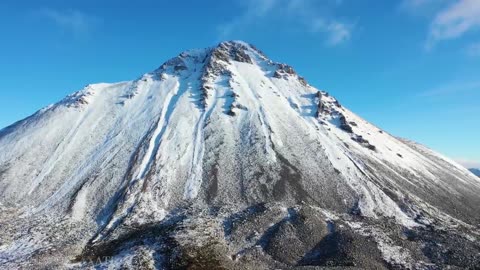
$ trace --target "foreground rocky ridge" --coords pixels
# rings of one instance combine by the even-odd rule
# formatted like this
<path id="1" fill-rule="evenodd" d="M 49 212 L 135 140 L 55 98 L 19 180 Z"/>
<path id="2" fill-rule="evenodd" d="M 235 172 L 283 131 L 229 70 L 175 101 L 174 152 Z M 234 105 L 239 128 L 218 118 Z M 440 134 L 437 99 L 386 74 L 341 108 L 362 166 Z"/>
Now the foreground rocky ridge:
<path id="1" fill-rule="evenodd" d="M 119 268 L 170 269 L 254 269 L 289 268 L 308 269 L 327 267 L 431 269 L 447 267 L 467 268 L 479 265 L 480 180 L 456 163 L 416 143 L 396 138 L 370 124 L 346 109 L 332 96 L 311 86 L 288 65 L 273 62 L 257 49 L 243 42 L 224 42 L 213 48 L 187 51 L 168 61 L 158 69 L 130 82 L 91 85 L 30 117 L 0 131 L 0 208 L 0 266 L 5 267 Z"/>

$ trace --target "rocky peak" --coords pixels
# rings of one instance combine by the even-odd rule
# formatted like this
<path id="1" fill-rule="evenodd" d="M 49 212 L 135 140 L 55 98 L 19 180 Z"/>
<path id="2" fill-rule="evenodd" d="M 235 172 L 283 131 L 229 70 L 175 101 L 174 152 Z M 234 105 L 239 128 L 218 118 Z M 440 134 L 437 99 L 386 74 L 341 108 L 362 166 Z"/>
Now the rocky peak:
<path id="1" fill-rule="evenodd" d="M 209 94 L 216 76 L 226 75 L 229 76 L 230 72 L 227 66 L 233 61 L 241 62 L 251 64 L 255 63 L 251 57 L 258 57 L 262 59 L 267 59 L 264 55 L 252 46 L 247 43 L 240 41 L 225 41 L 212 48 L 206 56 L 204 60 L 205 64 L 200 79 L 201 86 L 200 89 L 202 93 L 200 103 L 202 108 L 205 108 Z"/>
<path id="2" fill-rule="evenodd" d="M 291 66 L 270 61 L 253 46 L 232 40 L 207 49 L 186 51 L 168 61 L 153 74 L 149 73 L 134 81 L 91 85 L 56 104 L 1 131 L 0 134 L 0 269 L 101 268 L 152 268 L 167 269 L 202 268 L 247 269 L 355 267 L 362 269 L 473 269 L 480 264 L 480 214 L 480 180 L 459 165 L 418 144 L 393 137 L 353 113 L 326 92 L 303 84 Z"/>
<path id="3" fill-rule="evenodd" d="M 60 103 L 60 104 L 70 108 L 71 107 L 75 108 L 79 108 L 90 103 L 90 99 L 94 94 L 95 93 L 94 89 L 92 85 L 86 85 L 83 90 L 78 91 L 65 97 Z"/>
<path id="4" fill-rule="evenodd" d="M 267 58 L 263 52 L 262 52 L 253 45 L 242 41 L 224 41 L 219 44 L 214 50 L 222 50 L 227 52 L 233 60 L 241 62 L 251 62 L 247 59 L 249 58 L 247 54 L 251 53 L 259 56 L 262 60 L 266 60 Z"/>
<path id="5" fill-rule="evenodd" d="M 232 61 L 234 61 L 252 64 L 255 62 L 252 58 L 257 57 L 263 60 L 267 60 L 266 56 L 253 46 L 249 44 L 242 41 L 226 41 L 220 43 L 215 47 L 211 49 L 210 54 L 207 65 L 207 71 L 208 71 L 217 75 L 225 74 L 226 70 L 226 65 Z"/>

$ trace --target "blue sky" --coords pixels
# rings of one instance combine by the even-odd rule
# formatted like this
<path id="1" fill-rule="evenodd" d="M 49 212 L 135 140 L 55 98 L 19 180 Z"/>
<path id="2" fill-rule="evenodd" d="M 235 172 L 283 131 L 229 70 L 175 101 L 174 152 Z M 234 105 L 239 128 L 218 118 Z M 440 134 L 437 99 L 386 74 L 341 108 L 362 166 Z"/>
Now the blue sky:
<path id="1" fill-rule="evenodd" d="M 346 106 L 361 116 L 393 134 L 420 142 L 469 166 L 480 167 L 480 0 L 408 0 L 388 1 L 366 0 L 287 0 L 125 1 L 42 1 L 6 0 L 0 2 L 0 79 L 0 127 L 4 127 L 77 90 L 89 83 L 131 80 L 158 67 L 166 60 L 187 49 L 210 47 L 223 40 L 239 39 L 254 44 L 274 60 L 290 64 L 313 85 L 334 95 Z"/>

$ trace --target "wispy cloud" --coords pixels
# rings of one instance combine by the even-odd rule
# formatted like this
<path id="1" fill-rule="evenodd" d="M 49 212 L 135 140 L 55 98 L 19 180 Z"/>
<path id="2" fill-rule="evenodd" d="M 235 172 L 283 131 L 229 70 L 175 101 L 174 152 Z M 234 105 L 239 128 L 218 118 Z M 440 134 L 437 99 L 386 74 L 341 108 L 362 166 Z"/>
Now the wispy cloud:
<path id="1" fill-rule="evenodd" d="M 70 10 L 58 10 L 47 8 L 39 10 L 39 14 L 43 17 L 49 19 L 59 27 L 76 37 L 83 37 L 89 35 L 93 29 L 94 25 L 97 20 L 95 17 L 88 15 L 78 10 L 68 9 Z"/>
<path id="2" fill-rule="evenodd" d="M 224 39 L 227 38 L 236 31 L 242 28 L 250 25 L 258 19 L 264 17 L 268 14 L 275 8 L 276 4 L 276 0 L 261 0 L 257 1 L 244 1 L 244 9 L 243 13 L 236 17 L 235 17 L 230 21 L 221 25 L 218 27 L 220 39 Z"/>
<path id="3" fill-rule="evenodd" d="M 401 10 L 406 12 L 411 15 L 422 15 L 430 20 L 427 36 L 424 43 L 424 48 L 428 51 L 435 47 L 439 42 L 461 38 L 466 34 L 480 29 L 480 0 L 403 0 L 399 6 Z M 468 48 L 468 53 L 475 56 L 477 53 L 475 44 Z"/>
<path id="4" fill-rule="evenodd" d="M 341 22 L 333 20 L 325 20 L 322 18 L 318 18 L 311 21 L 310 25 L 312 32 L 317 33 L 325 33 L 327 36 L 326 44 L 333 46 L 343 43 L 351 39 L 352 30 L 354 25 Z"/>
<path id="5" fill-rule="evenodd" d="M 408 9 L 424 8 L 424 7 L 442 2 L 444 2 L 447 0 L 403 0 L 400 5 L 402 7 Z"/>
<path id="6" fill-rule="evenodd" d="M 325 44 L 333 46 L 346 42 L 350 39 L 355 25 L 336 18 L 332 16 L 322 15 L 318 12 L 318 2 L 310 0 L 248 0 L 243 2 L 244 6 L 243 10 L 240 15 L 230 21 L 219 26 L 219 38 L 222 39 L 230 38 L 233 33 L 247 29 L 253 25 L 258 24 L 261 20 L 272 19 L 280 19 L 288 21 L 291 24 L 295 24 L 313 34 L 321 34 L 325 35 Z M 332 10 L 342 5 L 343 0 L 329 0 L 322 3 L 322 8 L 327 8 Z"/>
<path id="7" fill-rule="evenodd" d="M 480 56 L 480 42 L 475 42 L 477 43 L 473 43 L 467 46 L 466 51 L 468 55 L 476 57 Z"/>
<path id="8" fill-rule="evenodd" d="M 480 81 L 474 81 L 472 82 L 460 82 L 450 83 L 443 86 L 428 90 L 420 93 L 419 96 L 422 97 L 438 97 L 466 93 L 479 92 L 480 90 Z"/>
<path id="9" fill-rule="evenodd" d="M 399 7 L 401 11 L 405 11 L 412 15 L 420 15 L 428 17 L 437 12 L 448 3 L 455 0 L 404 0 L 400 2 Z"/>
<path id="10" fill-rule="evenodd" d="M 422 7 L 429 4 L 433 3 L 439 0 L 405 0 L 401 2 L 401 7 L 405 9 L 412 10 L 414 10 Z"/>
<path id="11" fill-rule="evenodd" d="M 444 40 L 448 40 L 458 38 L 470 31 L 475 30 L 480 28 L 480 0 L 458 0 L 438 12 L 432 22 L 430 28 L 426 44 L 426 49 L 431 49 L 437 43 Z"/>

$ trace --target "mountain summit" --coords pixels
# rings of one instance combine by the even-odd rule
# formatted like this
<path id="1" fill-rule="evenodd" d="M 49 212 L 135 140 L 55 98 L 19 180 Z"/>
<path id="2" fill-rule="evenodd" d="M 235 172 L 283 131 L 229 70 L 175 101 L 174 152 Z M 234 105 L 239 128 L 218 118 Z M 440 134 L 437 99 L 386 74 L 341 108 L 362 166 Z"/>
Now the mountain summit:
<path id="1" fill-rule="evenodd" d="M 207 49 L 186 51 L 136 80 L 110 84 L 93 84 L 0 131 L 0 268 L 62 268 L 116 267 L 150 269 L 250 269 L 295 268 L 331 266 L 369 268 L 404 268 L 427 269 L 449 267 L 467 268 L 480 264 L 480 180 L 458 164 L 419 144 L 392 136 L 351 112 L 327 92 L 315 89 L 289 65 L 274 62 L 253 46 L 239 41 L 228 41 Z"/>

